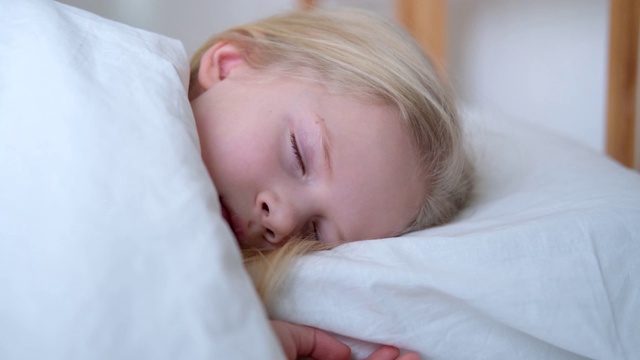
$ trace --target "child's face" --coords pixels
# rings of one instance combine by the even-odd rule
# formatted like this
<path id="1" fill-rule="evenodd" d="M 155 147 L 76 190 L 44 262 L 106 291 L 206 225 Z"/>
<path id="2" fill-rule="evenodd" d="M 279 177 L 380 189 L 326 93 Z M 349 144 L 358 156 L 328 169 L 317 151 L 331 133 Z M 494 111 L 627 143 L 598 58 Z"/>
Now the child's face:
<path id="1" fill-rule="evenodd" d="M 425 194 L 416 175 L 416 164 L 408 137 L 402 129 L 394 111 L 386 106 L 361 103 L 348 96 L 330 94 L 323 86 L 311 82 L 280 77 L 266 81 L 260 78 L 259 72 L 241 64 L 227 76 L 214 83 L 192 102 L 202 148 L 202 156 L 219 193 L 223 215 L 229 223 L 242 247 L 272 248 L 282 244 L 294 236 L 312 236 L 331 244 L 374 238 L 395 236 L 404 229 L 417 213 Z"/>

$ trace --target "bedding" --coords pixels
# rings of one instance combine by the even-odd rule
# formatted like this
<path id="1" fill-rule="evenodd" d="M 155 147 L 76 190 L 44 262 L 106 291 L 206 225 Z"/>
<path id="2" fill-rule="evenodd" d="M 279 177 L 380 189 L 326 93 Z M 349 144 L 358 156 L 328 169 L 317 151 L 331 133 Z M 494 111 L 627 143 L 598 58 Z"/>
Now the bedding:
<path id="1" fill-rule="evenodd" d="M 451 224 L 409 234 L 399 238 L 346 244 L 331 251 L 315 254 L 298 261 L 285 286 L 269 305 L 270 312 L 277 317 L 326 329 L 341 335 L 359 358 L 374 350 L 374 344 L 391 344 L 415 351 L 429 359 L 635 359 L 640 350 L 640 175 L 571 140 L 554 135 L 531 124 L 467 109 L 462 115 L 477 166 L 478 185 L 469 207 Z"/>
<path id="2" fill-rule="evenodd" d="M 0 0 L 0 181 L 0 359 L 48 358 L 55 359 L 201 358 L 278 359 L 283 356 L 241 262 L 233 236 L 220 215 L 216 192 L 200 160 L 198 139 L 186 94 L 187 62 L 181 45 L 174 40 L 119 24 L 55 2 Z M 574 358 L 631 359 L 640 354 L 640 176 L 575 143 L 520 121 L 468 110 L 463 116 L 477 165 L 478 185 L 470 206 L 452 223 L 390 239 L 353 243 L 300 259 L 268 308 L 274 317 L 328 329 L 353 347 L 355 358 L 363 358 L 379 344 L 392 344 L 434 359 L 570 359 Z"/>
<path id="3" fill-rule="evenodd" d="M 233 236 L 219 214 L 217 194 L 200 159 L 199 145 L 185 88 L 188 76 L 187 60 L 180 42 L 116 23 L 52 1 L 0 0 L 0 191 L 0 359 L 280 359 L 284 357 L 244 268 Z"/>

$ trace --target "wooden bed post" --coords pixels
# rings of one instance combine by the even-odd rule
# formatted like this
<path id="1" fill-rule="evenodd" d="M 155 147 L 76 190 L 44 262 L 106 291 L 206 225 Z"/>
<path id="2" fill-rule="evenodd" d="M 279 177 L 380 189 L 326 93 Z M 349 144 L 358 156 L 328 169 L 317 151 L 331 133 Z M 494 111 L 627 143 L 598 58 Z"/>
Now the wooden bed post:
<path id="1" fill-rule="evenodd" d="M 633 167 L 634 163 L 636 120 L 638 37 L 640 22 L 640 0 L 611 0 L 610 17 L 608 88 L 607 109 L 607 134 L 606 143 L 607 153 L 612 157 L 628 167 Z"/>
<path id="2" fill-rule="evenodd" d="M 399 22 L 403 24 L 412 37 L 419 43 L 422 48 L 431 58 L 436 68 L 442 76 L 446 76 L 447 58 L 448 47 L 447 44 L 447 22 L 448 24 L 446 0 L 396 0 L 396 16 Z"/>
<path id="3" fill-rule="evenodd" d="M 298 0 L 298 7 L 301 9 L 306 10 L 310 10 L 318 6 L 318 0 Z"/>

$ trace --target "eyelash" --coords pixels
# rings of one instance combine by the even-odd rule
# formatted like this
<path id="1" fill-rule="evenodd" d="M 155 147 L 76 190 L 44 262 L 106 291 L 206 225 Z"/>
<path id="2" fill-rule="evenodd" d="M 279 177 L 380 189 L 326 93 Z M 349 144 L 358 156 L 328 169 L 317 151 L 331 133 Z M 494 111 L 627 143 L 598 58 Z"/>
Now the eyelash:
<path id="1" fill-rule="evenodd" d="M 306 173 L 306 167 L 303 160 L 298 147 L 297 142 L 295 135 L 291 131 L 290 136 L 290 140 L 293 151 L 294 154 L 297 160 L 298 166 L 304 176 Z"/>
<path id="2" fill-rule="evenodd" d="M 313 239 L 317 241 L 321 241 L 320 236 L 318 231 L 316 222 L 312 222 L 313 234 Z"/>
<path id="3" fill-rule="evenodd" d="M 297 140 L 293 132 L 290 132 L 290 140 L 292 149 L 297 161 L 298 166 L 304 176 L 306 173 L 306 167 L 303 160 L 298 147 Z M 313 240 L 320 241 L 320 237 L 317 226 L 315 221 L 311 223 Z"/>

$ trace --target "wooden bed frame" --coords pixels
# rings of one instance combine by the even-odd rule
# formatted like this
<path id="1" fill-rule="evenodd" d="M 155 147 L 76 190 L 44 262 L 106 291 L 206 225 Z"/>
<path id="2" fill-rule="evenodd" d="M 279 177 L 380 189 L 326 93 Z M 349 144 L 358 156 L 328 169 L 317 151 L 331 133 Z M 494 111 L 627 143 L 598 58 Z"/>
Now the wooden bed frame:
<path id="1" fill-rule="evenodd" d="M 638 44 L 640 27 L 640 0 L 610 0 L 610 19 L 606 129 L 606 150 L 608 155 L 628 167 L 640 170 L 640 145 L 636 139 L 637 124 L 636 115 L 637 102 Z M 444 74 L 447 62 L 447 0 L 395 0 L 396 18 L 404 25 L 408 31 L 431 57 L 439 71 Z M 298 0 L 301 8 L 308 9 L 318 6 L 321 0 Z"/>

